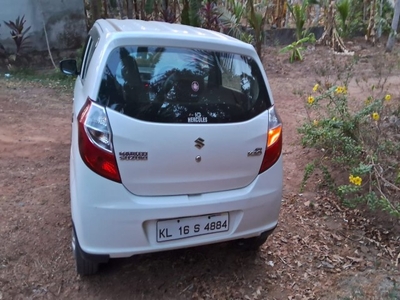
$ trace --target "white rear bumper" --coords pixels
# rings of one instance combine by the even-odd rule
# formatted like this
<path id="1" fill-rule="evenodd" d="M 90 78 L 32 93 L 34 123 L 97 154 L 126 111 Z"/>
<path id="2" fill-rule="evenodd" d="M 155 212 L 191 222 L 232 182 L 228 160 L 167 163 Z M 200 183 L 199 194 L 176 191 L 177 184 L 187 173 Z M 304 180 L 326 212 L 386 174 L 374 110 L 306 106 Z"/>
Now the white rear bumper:
<path id="1" fill-rule="evenodd" d="M 71 196 L 72 218 L 80 245 L 83 251 L 90 254 L 106 254 L 112 258 L 119 257 L 128 257 L 133 255 L 195 246 L 257 236 L 264 232 L 272 229 L 277 225 L 282 196 L 282 158 L 270 169 L 260 175 L 247 187 L 240 189 L 189 196 L 188 195 L 147 197 L 133 195 L 122 185 L 101 177 L 89 170 L 81 160 L 79 154 L 74 164 L 76 169 L 71 168 Z M 158 243 L 156 239 L 157 235 L 156 225 L 158 220 L 211 214 L 229 212 L 229 231 L 222 232 Z"/>

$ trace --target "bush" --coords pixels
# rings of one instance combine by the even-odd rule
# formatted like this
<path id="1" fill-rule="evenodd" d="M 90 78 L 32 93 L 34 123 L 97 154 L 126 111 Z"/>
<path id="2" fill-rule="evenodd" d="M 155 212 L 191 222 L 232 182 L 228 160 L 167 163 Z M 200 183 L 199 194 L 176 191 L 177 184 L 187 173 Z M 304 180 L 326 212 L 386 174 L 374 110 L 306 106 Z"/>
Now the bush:
<path id="1" fill-rule="evenodd" d="M 340 85 L 324 86 L 316 84 L 311 92 L 306 98 L 306 108 L 308 115 L 308 119 L 299 129 L 303 146 L 318 149 L 321 155 L 306 167 L 303 183 L 303 187 L 316 167 L 321 170 L 324 175 L 323 181 L 334 191 L 347 206 L 354 207 L 360 204 L 366 204 L 373 209 L 381 209 L 388 212 L 393 216 L 400 217 L 400 107 L 398 99 L 392 99 L 391 95 L 372 86 L 366 99 L 352 99 L 348 92 L 349 77 Z"/>

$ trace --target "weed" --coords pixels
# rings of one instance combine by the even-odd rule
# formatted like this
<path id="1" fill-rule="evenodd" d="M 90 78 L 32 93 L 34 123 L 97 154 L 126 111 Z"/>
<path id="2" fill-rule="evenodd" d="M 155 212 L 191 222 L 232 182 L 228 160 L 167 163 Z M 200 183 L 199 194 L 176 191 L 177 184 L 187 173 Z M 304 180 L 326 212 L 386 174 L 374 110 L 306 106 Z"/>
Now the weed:
<path id="1" fill-rule="evenodd" d="M 300 193 L 304 192 L 304 189 L 307 182 L 310 177 L 313 173 L 315 169 L 315 165 L 314 162 L 311 162 L 306 165 L 304 174 L 303 179 L 301 184 Z"/>
<path id="2" fill-rule="evenodd" d="M 347 87 L 353 73 L 351 68 L 347 70 L 347 75 L 341 76 L 342 84 L 316 85 L 306 98 L 306 110 L 308 114 L 308 119 L 299 129 L 302 139 L 303 146 L 319 149 L 322 155 L 315 159 L 313 163 L 306 166 L 302 189 L 314 168 L 321 169 L 323 176 L 323 181 L 330 190 L 334 190 L 346 206 L 355 207 L 364 202 L 372 209 L 379 209 L 387 212 L 396 217 L 400 217 L 400 189 L 398 184 L 400 175 L 400 163 L 399 159 L 400 147 L 400 103 L 393 99 L 390 94 L 385 92 L 385 85 L 386 81 L 381 78 L 377 81 L 382 85 L 378 90 L 373 84 L 367 98 L 358 105 L 356 99 L 350 98 Z M 331 175 L 334 171 L 336 176 Z"/>
<path id="3" fill-rule="evenodd" d="M 399 299 L 400 295 L 400 290 L 397 284 L 395 283 L 397 282 L 393 282 L 393 287 L 388 293 L 388 299 L 392 299 L 394 300 Z"/>

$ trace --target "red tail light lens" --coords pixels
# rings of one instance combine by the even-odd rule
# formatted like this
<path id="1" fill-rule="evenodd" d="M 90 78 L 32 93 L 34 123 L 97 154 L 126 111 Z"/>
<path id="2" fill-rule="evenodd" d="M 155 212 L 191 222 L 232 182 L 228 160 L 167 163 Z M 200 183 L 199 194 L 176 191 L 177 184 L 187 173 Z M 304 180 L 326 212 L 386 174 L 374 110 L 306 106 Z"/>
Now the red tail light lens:
<path id="1" fill-rule="evenodd" d="M 88 99 L 78 115 L 78 135 L 79 149 L 82 159 L 89 168 L 96 173 L 106 178 L 117 182 L 121 182 L 121 179 L 112 146 L 111 138 L 112 136 L 105 108 Z"/>
<path id="2" fill-rule="evenodd" d="M 263 173 L 276 163 L 280 156 L 282 151 L 282 124 L 280 119 L 273 106 L 269 111 L 269 120 L 267 138 L 266 148 L 263 159 L 259 174 Z"/>

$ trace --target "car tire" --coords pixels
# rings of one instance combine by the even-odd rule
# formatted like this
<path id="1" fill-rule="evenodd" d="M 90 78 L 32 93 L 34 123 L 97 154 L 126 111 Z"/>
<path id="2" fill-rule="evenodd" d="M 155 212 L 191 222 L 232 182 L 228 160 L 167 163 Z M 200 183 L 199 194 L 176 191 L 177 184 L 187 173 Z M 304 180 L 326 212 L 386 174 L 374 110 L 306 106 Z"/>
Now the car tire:
<path id="1" fill-rule="evenodd" d="M 260 236 L 244 239 L 238 240 L 237 242 L 240 248 L 251 251 L 256 251 L 266 242 L 268 238 L 272 233 L 274 229 L 269 231 L 263 232 Z"/>
<path id="2" fill-rule="evenodd" d="M 93 275 L 98 272 L 99 267 L 100 263 L 90 260 L 89 260 L 84 257 L 84 253 L 80 246 L 74 230 L 72 230 L 72 249 L 76 264 L 76 270 L 79 275 L 85 276 L 89 275 Z"/>

